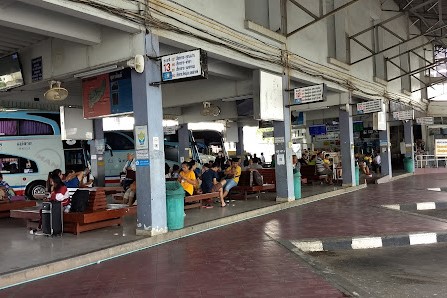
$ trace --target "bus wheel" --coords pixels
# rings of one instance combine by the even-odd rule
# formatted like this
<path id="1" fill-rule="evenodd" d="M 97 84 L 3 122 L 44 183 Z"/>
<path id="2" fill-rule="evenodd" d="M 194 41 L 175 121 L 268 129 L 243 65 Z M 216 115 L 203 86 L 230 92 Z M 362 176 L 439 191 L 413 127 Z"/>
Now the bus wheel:
<path id="1" fill-rule="evenodd" d="M 27 186 L 25 190 L 25 194 L 29 199 L 33 199 L 35 200 L 40 198 L 40 199 L 45 195 L 46 191 L 46 182 L 42 180 L 38 180 L 32 182 Z"/>

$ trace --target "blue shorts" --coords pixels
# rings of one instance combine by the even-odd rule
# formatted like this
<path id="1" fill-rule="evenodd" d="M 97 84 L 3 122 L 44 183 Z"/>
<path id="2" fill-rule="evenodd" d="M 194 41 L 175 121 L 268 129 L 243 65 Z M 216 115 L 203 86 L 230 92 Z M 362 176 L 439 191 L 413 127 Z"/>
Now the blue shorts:
<path id="1" fill-rule="evenodd" d="M 226 179 L 226 183 L 224 187 L 224 191 L 229 192 L 233 187 L 237 186 L 237 183 L 232 179 Z"/>
<path id="2" fill-rule="evenodd" d="M 74 178 L 70 180 L 65 182 L 65 186 L 68 188 L 78 188 L 80 184 L 78 179 L 79 178 L 75 177 Z"/>

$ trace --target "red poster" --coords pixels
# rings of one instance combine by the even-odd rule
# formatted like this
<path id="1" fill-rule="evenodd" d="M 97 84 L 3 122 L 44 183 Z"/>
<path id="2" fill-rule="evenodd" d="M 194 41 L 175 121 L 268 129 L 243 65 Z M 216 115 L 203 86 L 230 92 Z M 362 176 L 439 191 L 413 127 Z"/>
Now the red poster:
<path id="1" fill-rule="evenodd" d="M 84 114 L 84 118 L 95 118 L 105 116 L 111 114 L 110 89 L 110 85 L 109 74 L 104 74 L 91 78 L 87 78 L 82 81 L 83 108 Z"/>

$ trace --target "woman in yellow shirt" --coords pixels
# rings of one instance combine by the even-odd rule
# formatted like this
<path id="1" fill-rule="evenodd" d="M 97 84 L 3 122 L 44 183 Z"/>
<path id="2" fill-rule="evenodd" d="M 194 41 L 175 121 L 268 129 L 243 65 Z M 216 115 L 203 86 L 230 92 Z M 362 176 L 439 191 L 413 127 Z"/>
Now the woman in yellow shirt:
<path id="1" fill-rule="evenodd" d="M 194 188 L 197 184 L 197 182 L 196 177 L 194 171 L 192 171 L 191 166 L 188 162 L 183 162 L 182 165 L 182 170 L 179 175 L 178 179 L 185 191 L 186 196 L 188 196 L 193 195 L 194 189 Z"/>

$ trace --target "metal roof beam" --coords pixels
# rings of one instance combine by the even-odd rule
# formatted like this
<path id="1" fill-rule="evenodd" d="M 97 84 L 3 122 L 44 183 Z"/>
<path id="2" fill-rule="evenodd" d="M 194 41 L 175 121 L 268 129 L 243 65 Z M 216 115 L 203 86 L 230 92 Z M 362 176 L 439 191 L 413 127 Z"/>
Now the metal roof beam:
<path id="1" fill-rule="evenodd" d="M 319 17 L 311 12 L 311 11 L 306 8 L 295 0 L 288 0 L 291 2 L 300 9 L 306 13 L 310 16 L 315 19 L 318 19 Z"/>
<path id="2" fill-rule="evenodd" d="M 300 27 L 287 34 L 287 37 L 289 37 L 294 34 L 316 23 L 330 16 L 347 7 L 359 1 L 360 0 L 352 0 L 347 3 L 327 13 L 316 19 L 315 20 L 308 23 L 307 24 Z"/>

